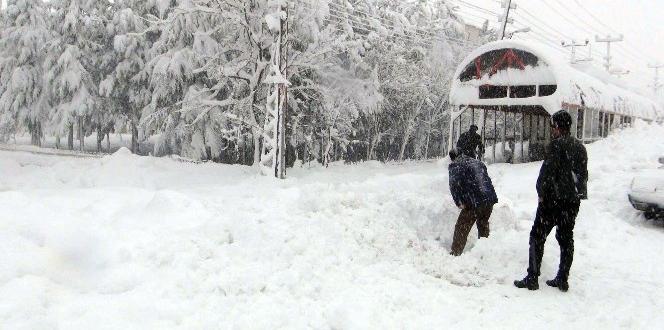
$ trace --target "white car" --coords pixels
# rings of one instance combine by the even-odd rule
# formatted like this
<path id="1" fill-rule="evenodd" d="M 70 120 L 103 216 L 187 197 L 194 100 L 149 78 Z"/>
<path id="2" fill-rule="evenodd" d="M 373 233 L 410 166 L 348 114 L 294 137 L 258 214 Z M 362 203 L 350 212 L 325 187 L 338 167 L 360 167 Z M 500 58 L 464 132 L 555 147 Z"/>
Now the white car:
<path id="1" fill-rule="evenodd" d="M 634 178 L 631 187 L 631 191 L 628 195 L 629 200 L 635 209 L 642 211 L 647 219 L 661 218 L 664 219 L 664 156 L 658 160 L 663 166 L 658 169 L 647 172 Z"/>

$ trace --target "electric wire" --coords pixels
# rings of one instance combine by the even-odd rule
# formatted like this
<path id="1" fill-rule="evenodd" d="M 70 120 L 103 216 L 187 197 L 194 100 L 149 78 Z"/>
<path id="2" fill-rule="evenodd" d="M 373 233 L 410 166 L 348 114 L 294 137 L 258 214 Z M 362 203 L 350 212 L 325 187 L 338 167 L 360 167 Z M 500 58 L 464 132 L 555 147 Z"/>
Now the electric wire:
<path id="1" fill-rule="evenodd" d="M 502 16 L 502 14 L 497 13 L 485 8 L 467 2 L 463 0 L 453 0 L 459 3 L 455 3 L 457 4 L 461 4 L 465 5 L 470 8 L 489 14 L 495 17 Z"/>
<path id="2" fill-rule="evenodd" d="M 335 18 L 341 21 L 347 21 L 351 23 L 351 27 L 368 33 L 373 32 L 377 32 L 375 27 L 369 19 L 370 17 L 379 21 L 388 22 L 384 19 L 373 16 L 367 17 L 362 17 L 338 10 L 339 6 L 331 2 L 330 5 L 336 5 L 328 7 L 328 11 L 327 16 Z M 413 35 L 409 35 L 404 32 L 399 33 L 390 22 L 392 29 L 387 29 L 392 33 L 391 37 L 395 39 L 412 43 L 417 43 L 432 47 L 433 45 L 432 41 L 447 42 L 453 42 L 461 45 L 469 43 L 466 41 L 454 38 L 446 37 L 446 39 L 439 39 L 432 35 L 420 30 L 412 29 Z M 301 0 L 298 1 L 308 9 L 315 11 L 319 10 L 313 6 L 314 5 Z M 332 20 L 327 21 L 334 23 L 339 23 Z M 341 30 L 336 30 L 342 32 L 348 32 Z M 423 38 L 419 40 L 417 37 Z"/>
<path id="3" fill-rule="evenodd" d="M 431 37 L 438 41 L 446 41 L 453 40 L 459 42 L 466 42 L 466 41 L 447 36 L 443 39 L 436 38 L 431 32 L 426 31 L 416 28 L 408 28 L 416 33 L 424 37 Z M 394 29 L 401 28 L 396 26 L 394 22 L 386 18 L 373 15 L 361 10 L 357 9 L 353 9 L 354 12 L 362 14 L 369 18 L 372 18 L 376 20 L 381 21 L 385 23 L 385 25 L 390 25 Z M 340 8 L 342 11 L 348 9 L 336 3 L 331 2 L 327 4 L 333 7 Z M 355 17 L 360 17 L 355 15 L 348 14 Z M 298 0 L 303 1 L 305 0 Z"/>
<path id="4" fill-rule="evenodd" d="M 376 32 L 376 28 L 369 23 L 362 21 L 359 17 L 352 16 L 351 14 L 340 13 L 348 17 L 344 17 L 337 15 L 338 11 L 330 9 L 331 13 L 327 13 L 327 16 L 339 19 L 341 22 L 346 21 L 354 23 L 351 27 L 355 29 L 361 30 L 368 33 L 372 32 Z M 398 34 L 394 33 L 391 37 L 399 40 L 404 41 L 415 43 L 421 43 L 429 46 L 432 45 L 424 40 L 417 40 L 414 36 L 410 36 L 405 34 Z M 308 9 L 317 10 L 309 4 L 302 2 Z M 328 20 L 328 22 L 335 23 L 339 23 L 332 20 Z M 346 32 L 348 31 L 341 30 L 341 32 Z"/>

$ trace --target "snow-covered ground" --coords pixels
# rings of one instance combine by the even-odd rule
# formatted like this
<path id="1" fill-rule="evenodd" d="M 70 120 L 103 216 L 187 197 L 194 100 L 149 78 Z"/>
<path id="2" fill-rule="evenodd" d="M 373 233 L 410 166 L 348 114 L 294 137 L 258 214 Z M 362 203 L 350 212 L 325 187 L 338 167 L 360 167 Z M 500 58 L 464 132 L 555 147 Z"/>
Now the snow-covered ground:
<path id="1" fill-rule="evenodd" d="M 110 141 L 104 138 L 102 142 L 102 153 L 109 153 L 109 145 L 111 153 L 123 148 L 131 148 L 131 134 L 121 134 L 113 133 L 108 136 Z M 42 139 L 42 152 L 50 152 L 67 153 L 67 137 L 61 137 L 60 150 L 56 150 L 56 136 L 47 136 Z M 0 147 L 12 148 L 16 148 L 24 150 L 31 148 L 31 139 L 30 135 L 18 135 L 9 139 L 8 143 L 0 145 Z M 84 143 L 84 153 L 98 153 L 97 146 L 97 134 L 93 133 L 86 137 Z M 157 136 L 153 136 L 145 141 L 139 141 L 140 154 L 147 155 L 153 152 L 154 141 Z M 74 151 L 80 150 L 80 141 L 74 138 Z"/>
<path id="2" fill-rule="evenodd" d="M 536 206 L 535 181 L 541 163 L 489 166 L 500 200 L 491 219 L 491 238 L 477 242 L 472 231 L 465 254 L 455 259 L 447 254 L 457 213 L 447 187 L 447 161 L 417 162 L 402 165 L 371 163 L 291 170 L 285 182 L 257 176 L 253 168 L 212 164 L 189 164 L 166 159 L 133 156 L 124 150 L 100 159 L 83 159 L 0 151 L 0 329 L 234 329 L 314 328 L 318 329 L 545 328 L 662 328 L 664 324 L 664 225 L 648 222 L 627 203 L 626 195 L 632 177 L 641 170 L 657 168 L 657 157 L 664 155 L 664 127 L 641 125 L 589 146 L 590 164 L 590 200 L 583 203 L 576 229 L 576 252 L 568 294 L 545 286 L 544 280 L 555 276 L 559 252 L 553 233 L 547 243 L 540 291 L 531 292 L 514 288 L 511 281 L 525 275 L 529 232 Z"/>

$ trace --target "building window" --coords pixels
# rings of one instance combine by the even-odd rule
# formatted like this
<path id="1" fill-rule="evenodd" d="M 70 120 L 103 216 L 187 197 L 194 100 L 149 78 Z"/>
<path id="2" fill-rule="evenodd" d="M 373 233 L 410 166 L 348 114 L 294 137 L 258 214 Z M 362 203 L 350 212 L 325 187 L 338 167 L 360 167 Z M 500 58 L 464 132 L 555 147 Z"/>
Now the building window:
<path id="1" fill-rule="evenodd" d="M 556 92 L 557 88 L 557 85 L 540 85 L 539 90 L 539 96 L 548 96 L 552 95 Z"/>
<path id="2" fill-rule="evenodd" d="M 536 96 L 536 86 L 534 85 L 526 85 L 522 86 L 511 86 L 510 89 L 510 98 L 526 98 Z"/>
<path id="3" fill-rule="evenodd" d="M 479 95 L 480 99 L 491 99 L 506 98 L 508 94 L 508 88 L 509 87 L 505 86 L 483 85 L 479 87 Z"/>

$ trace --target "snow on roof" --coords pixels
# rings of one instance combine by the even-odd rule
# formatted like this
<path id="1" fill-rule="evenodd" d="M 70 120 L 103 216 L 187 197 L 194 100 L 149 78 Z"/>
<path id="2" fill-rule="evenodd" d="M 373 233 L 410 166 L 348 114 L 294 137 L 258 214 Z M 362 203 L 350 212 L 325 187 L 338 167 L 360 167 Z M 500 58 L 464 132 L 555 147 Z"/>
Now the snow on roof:
<path id="1" fill-rule="evenodd" d="M 457 69 L 450 94 L 450 103 L 458 105 L 541 105 L 551 114 L 559 110 L 563 103 L 608 111 L 613 113 L 638 117 L 650 120 L 664 117 L 664 111 L 653 101 L 630 90 L 618 79 L 588 64 L 572 65 L 564 58 L 560 58 L 551 47 L 535 42 L 518 40 L 504 40 L 489 43 L 479 47 L 463 60 Z M 465 81 L 461 79 L 462 73 L 479 57 L 487 53 L 503 49 L 512 49 L 529 53 L 537 57 L 537 63 L 518 68 L 509 68 L 481 74 L 480 79 L 475 78 Z M 505 86 L 530 85 L 557 85 L 557 90 L 551 96 L 535 96 L 524 98 L 499 98 L 479 99 L 479 88 L 483 85 Z"/>

